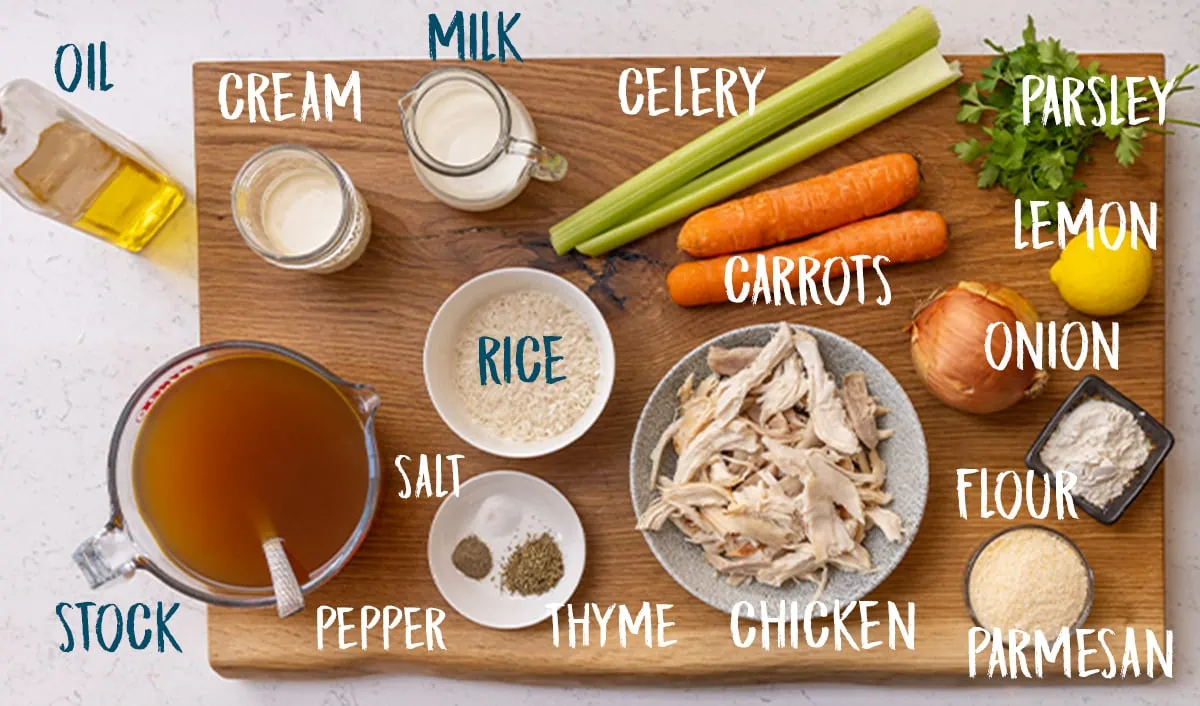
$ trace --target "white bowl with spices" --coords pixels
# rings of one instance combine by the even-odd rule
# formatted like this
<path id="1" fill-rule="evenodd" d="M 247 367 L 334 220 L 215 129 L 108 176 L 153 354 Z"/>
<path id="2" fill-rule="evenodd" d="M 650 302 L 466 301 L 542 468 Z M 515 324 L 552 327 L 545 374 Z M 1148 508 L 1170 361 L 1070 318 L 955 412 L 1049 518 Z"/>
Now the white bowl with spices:
<path id="1" fill-rule="evenodd" d="M 438 414 L 456 435 L 479 450 L 505 458 L 530 458 L 546 455 L 572 444 L 596 422 L 609 399 L 614 378 L 615 356 L 610 331 L 599 309 L 582 290 L 560 276 L 532 268 L 503 268 L 480 275 L 460 286 L 442 304 L 429 327 L 425 341 L 423 363 L 427 391 Z"/>
<path id="2" fill-rule="evenodd" d="M 495 470 L 473 477 L 462 484 L 459 494 L 445 497 L 430 526 L 427 548 L 430 573 L 439 592 L 450 606 L 469 620 L 492 629 L 516 629 L 531 626 L 553 615 L 554 606 L 568 603 L 581 581 L 585 565 L 586 543 L 582 524 L 570 501 L 553 485 L 535 476 L 511 470 Z M 476 545 L 476 563 L 463 563 L 458 551 L 466 542 Z"/>

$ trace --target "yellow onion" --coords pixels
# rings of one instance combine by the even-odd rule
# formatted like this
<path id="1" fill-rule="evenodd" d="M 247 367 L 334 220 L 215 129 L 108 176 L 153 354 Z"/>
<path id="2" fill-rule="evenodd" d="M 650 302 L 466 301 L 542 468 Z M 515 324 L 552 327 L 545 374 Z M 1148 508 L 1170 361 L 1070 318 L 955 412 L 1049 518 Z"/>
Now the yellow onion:
<path id="1" fill-rule="evenodd" d="M 996 370 L 989 364 L 985 349 L 988 326 L 999 321 L 1015 333 L 1015 324 L 1019 322 L 1032 332 L 1038 323 L 1038 313 L 1018 292 L 996 283 L 963 281 L 933 295 L 918 309 L 909 325 L 911 352 L 914 364 L 921 379 L 937 398 L 951 407 L 968 413 L 985 414 L 1000 411 L 1041 392 L 1048 378 L 1047 372 L 1029 366 L 1019 370 L 1012 355 L 1005 370 Z M 992 359 L 998 361 L 1004 358 L 1004 337 L 992 334 Z"/>

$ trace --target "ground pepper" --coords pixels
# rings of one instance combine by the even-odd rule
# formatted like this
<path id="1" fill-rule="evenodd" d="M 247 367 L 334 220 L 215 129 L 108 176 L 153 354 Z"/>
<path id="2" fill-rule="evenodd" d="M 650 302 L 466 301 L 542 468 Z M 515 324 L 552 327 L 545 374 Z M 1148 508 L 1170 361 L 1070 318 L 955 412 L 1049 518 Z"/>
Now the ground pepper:
<path id="1" fill-rule="evenodd" d="M 486 544 L 475 535 L 469 535 L 461 540 L 456 546 L 452 554 L 452 562 L 459 571 L 470 578 L 478 580 L 482 579 L 490 573 L 493 565 L 491 553 Z"/>
<path id="2" fill-rule="evenodd" d="M 555 587 L 564 574 L 563 560 L 560 548 L 548 532 L 529 539 L 514 550 L 503 567 L 502 576 L 502 586 L 508 592 L 524 596 L 531 596 L 544 594 Z"/>

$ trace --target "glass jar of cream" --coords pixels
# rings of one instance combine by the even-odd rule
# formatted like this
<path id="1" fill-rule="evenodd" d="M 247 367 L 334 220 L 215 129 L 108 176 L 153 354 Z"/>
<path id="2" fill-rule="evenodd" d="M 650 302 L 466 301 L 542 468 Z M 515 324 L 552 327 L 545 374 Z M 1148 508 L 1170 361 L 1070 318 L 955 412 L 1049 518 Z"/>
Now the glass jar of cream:
<path id="1" fill-rule="evenodd" d="M 355 262 L 366 249 L 370 235 L 370 214 L 364 198 L 338 164 L 318 151 L 299 145 L 282 144 L 262 150 L 247 161 L 234 179 L 231 197 L 234 222 L 249 247 L 265 260 L 282 268 L 320 273 L 336 272 Z"/>

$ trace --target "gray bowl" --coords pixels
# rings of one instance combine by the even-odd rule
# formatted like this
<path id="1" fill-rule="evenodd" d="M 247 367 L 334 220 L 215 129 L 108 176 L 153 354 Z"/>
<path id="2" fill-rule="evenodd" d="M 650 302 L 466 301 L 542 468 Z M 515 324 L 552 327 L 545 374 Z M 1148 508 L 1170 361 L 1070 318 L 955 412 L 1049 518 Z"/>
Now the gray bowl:
<path id="1" fill-rule="evenodd" d="M 884 489 L 893 495 L 893 501 L 888 507 L 902 518 L 906 533 L 900 543 L 889 542 L 878 528 L 871 528 L 865 542 L 877 570 L 866 575 L 832 569 L 821 602 L 827 604 L 860 600 L 881 583 L 900 562 L 914 538 L 924 512 L 928 492 L 929 472 L 925 438 L 917 414 L 903 388 L 881 363 L 857 344 L 823 329 L 793 324 L 793 328 L 806 331 L 817 339 L 827 369 L 839 380 L 844 374 L 858 370 L 865 374 L 869 390 L 889 412 L 879 420 L 881 428 L 895 429 L 894 437 L 881 443 L 878 450 L 889 468 Z M 691 351 L 664 376 L 647 400 L 635 432 L 630 459 L 630 483 L 635 514 L 640 517 L 655 497 L 650 455 L 661 434 L 676 417 L 678 410 L 677 390 L 689 374 L 695 373 L 698 380 L 710 373 L 705 354 L 710 345 L 728 347 L 765 345 L 774 334 L 778 325 L 756 325 L 730 331 L 708 341 Z M 682 532 L 669 522 L 660 532 L 643 532 L 647 544 L 668 573 L 691 594 L 713 607 L 729 613 L 739 601 L 749 601 L 758 617 L 761 600 L 767 602 L 769 615 L 774 615 L 780 601 L 797 602 L 801 611 L 816 596 L 815 584 L 791 582 L 778 589 L 752 580 L 738 587 L 729 585 L 704 558 L 701 548 L 688 542 Z M 659 472 L 672 474 L 678 457 L 668 444 Z"/>

